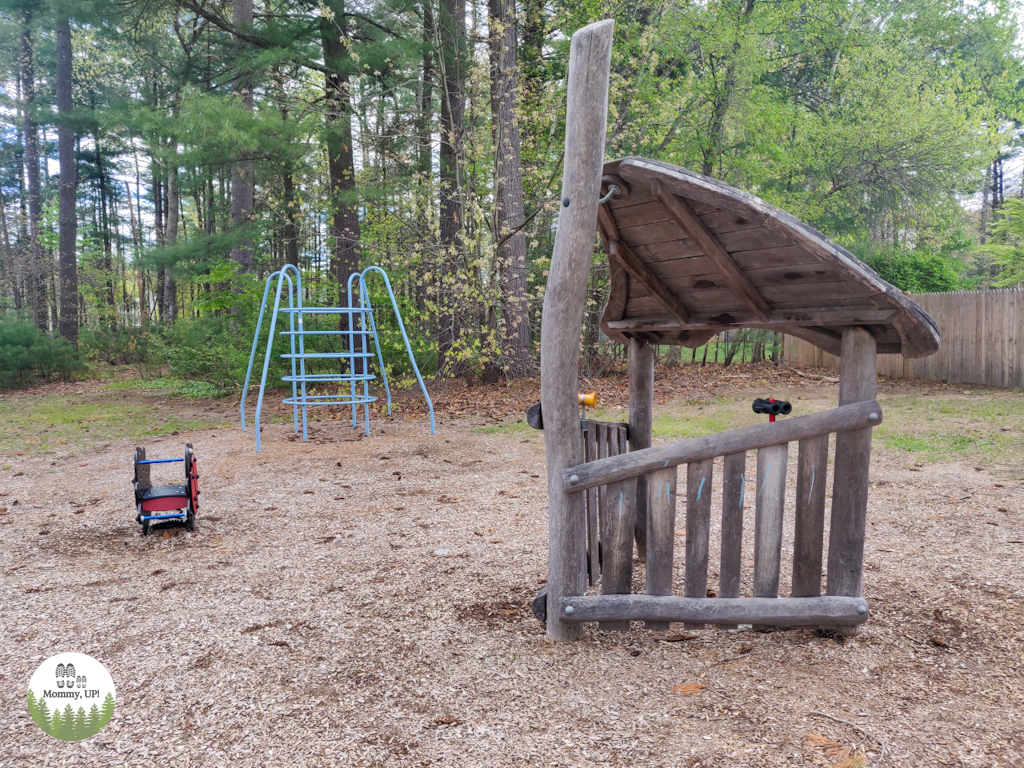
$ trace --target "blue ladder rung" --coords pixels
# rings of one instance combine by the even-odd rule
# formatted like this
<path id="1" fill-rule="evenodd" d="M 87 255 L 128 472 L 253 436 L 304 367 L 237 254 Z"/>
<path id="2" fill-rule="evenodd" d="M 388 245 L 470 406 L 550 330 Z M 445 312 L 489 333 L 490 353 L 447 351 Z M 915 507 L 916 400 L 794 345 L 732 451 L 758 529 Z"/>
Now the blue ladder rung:
<path id="1" fill-rule="evenodd" d="M 366 330 L 347 330 L 343 331 L 339 330 L 300 330 L 298 331 L 281 331 L 278 335 L 287 336 L 333 335 L 372 335 L 372 331 Z"/>
<path id="2" fill-rule="evenodd" d="M 340 359 L 363 358 L 369 358 L 377 356 L 373 353 L 306 353 L 286 354 L 279 355 L 283 358 L 308 359 Z"/>
<path id="3" fill-rule="evenodd" d="M 172 458 L 174 459 L 151 460 L 147 460 L 139 461 L 138 464 L 141 465 L 168 463 L 183 462 L 185 458 Z"/>
<path id="4" fill-rule="evenodd" d="M 374 381 L 377 377 L 373 374 L 345 374 L 313 374 L 290 376 L 282 376 L 281 380 L 286 382 L 311 383 L 347 383 L 353 381 Z"/>
<path id="5" fill-rule="evenodd" d="M 186 512 L 177 512 L 179 513 L 165 514 L 167 515 L 146 516 L 142 516 L 141 519 L 143 521 L 160 520 L 164 519 L 181 518 L 186 518 Z"/>
<path id="6" fill-rule="evenodd" d="M 357 396 L 354 398 L 347 394 L 342 395 L 309 395 L 305 398 L 300 397 L 292 398 L 287 398 L 281 401 L 285 404 L 306 405 L 310 406 L 319 405 L 336 405 L 340 403 L 344 405 L 360 405 L 369 404 L 377 401 L 377 398 L 373 396 Z"/>
<path id="7" fill-rule="evenodd" d="M 356 307 L 352 308 L 342 307 L 290 307 L 286 308 L 279 308 L 278 312 L 283 313 L 312 314 L 372 314 L 373 310 L 369 307 L 363 308 Z"/>

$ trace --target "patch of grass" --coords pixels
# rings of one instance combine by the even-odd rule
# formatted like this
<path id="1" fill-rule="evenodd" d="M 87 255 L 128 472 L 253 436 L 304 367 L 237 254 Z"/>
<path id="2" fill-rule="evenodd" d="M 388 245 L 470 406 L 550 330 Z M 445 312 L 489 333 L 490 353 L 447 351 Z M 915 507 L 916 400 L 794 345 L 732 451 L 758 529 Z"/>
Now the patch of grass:
<path id="1" fill-rule="evenodd" d="M 474 428 L 469 431 L 475 434 L 501 434 L 514 435 L 534 431 L 530 426 L 523 421 L 517 421 L 515 422 L 505 422 L 498 424 Z"/>
<path id="2" fill-rule="evenodd" d="M 171 396 L 192 400 L 215 399 L 225 396 L 229 393 L 208 382 L 181 379 L 174 377 L 159 377 L 148 379 L 140 379 L 134 378 L 117 381 L 107 385 L 109 389 L 124 391 L 162 391 Z"/>
<path id="3" fill-rule="evenodd" d="M 942 397 L 909 395 L 882 399 L 885 420 L 875 431 L 875 437 L 883 441 L 887 447 L 919 454 L 918 459 L 929 461 L 967 460 L 983 464 L 989 462 L 1001 465 L 1021 465 L 1024 461 L 1024 398 L 1012 392 L 987 392 L 969 396 L 951 395 Z"/>
<path id="4" fill-rule="evenodd" d="M 180 413 L 159 404 L 132 402 L 124 398 L 53 394 L 34 397 L 20 397 L 0 401 L 0 422 L 5 426 L 0 432 L 0 454 L 36 453 L 54 449 L 69 450 L 125 438 L 136 440 L 146 437 L 220 426 L 223 422 L 218 418 Z"/>

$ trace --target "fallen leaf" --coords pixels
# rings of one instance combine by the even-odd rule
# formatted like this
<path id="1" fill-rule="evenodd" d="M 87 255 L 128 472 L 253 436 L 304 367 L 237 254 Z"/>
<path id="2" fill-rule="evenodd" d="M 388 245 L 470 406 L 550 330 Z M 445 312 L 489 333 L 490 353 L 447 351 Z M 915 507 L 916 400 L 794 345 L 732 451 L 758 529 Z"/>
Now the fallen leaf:
<path id="1" fill-rule="evenodd" d="M 867 759 L 863 752 L 858 751 L 858 752 L 841 761 L 833 766 L 833 768 L 865 768 L 867 765 Z"/>
<path id="2" fill-rule="evenodd" d="M 684 696 L 689 696 L 697 694 L 705 690 L 706 686 L 698 683 L 688 683 L 686 684 L 678 685 L 674 686 L 673 691 L 681 694 Z"/>
<path id="3" fill-rule="evenodd" d="M 838 742 L 823 736 L 816 734 L 805 734 L 805 744 L 811 746 L 824 749 L 827 748 L 834 748 L 842 746 Z"/>

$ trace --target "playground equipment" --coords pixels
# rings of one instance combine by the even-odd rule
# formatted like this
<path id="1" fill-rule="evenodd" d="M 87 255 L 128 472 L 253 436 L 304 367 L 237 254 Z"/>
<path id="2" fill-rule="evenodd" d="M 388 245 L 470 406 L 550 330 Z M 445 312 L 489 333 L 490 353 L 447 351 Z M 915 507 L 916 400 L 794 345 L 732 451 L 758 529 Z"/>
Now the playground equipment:
<path id="1" fill-rule="evenodd" d="M 756 413 L 769 416 L 769 422 L 775 422 L 777 415 L 789 415 L 792 411 L 792 406 L 790 402 L 786 401 L 780 401 L 773 398 L 756 398 L 752 404 L 752 410 Z"/>
<path id="2" fill-rule="evenodd" d="M 631 621 L 643 621 L 648 629 L 666 629 L 670 622 L 765 627 L 818 626 L 849 633 L 868 618 L 869 606 L 861 597 L 872 427 L 882 423 L 882 410 L 876 399 L 876 353 L 923 357 L 939 349 L 939 331 L 933 320 L 918 306 L 850 254 L 792 216 L 723 183 L 662 162 L 635 157 L 603 163 L 613 22 L 604 20 L 577 31 L 571 38 L 562 203 L 543 309 L 541 379 L 549 509 L 548 594 L 533 609 L 545 618 L 549 638 L 563 641 L 579 637 L 583 622 L 597 621 L 603 629 L 628 630 Z M 652 447 L 653 345 L 680 344 L 697 348 L 726 328 L 763 328 L 801 337 L 842 358 L 837 409 Z M 611 290 L 600 328 L 610 337 L 629 346 L 629 424 L 588 426 L 582 442 L 577 407 L 578 338 L 584 310 L 596 226 L 608 256 Z M 779 597 L 787 460 L 791 441 L 798 447 L 791 596 Z M 686 512 L 683 596 L 672 595 L 678 466 L 685 465 Z M 721 459 L 721 551 L 717 592 L 708 592 L 709 547 L 715 462 Z M 753 595 L 740 597 L 744 501 L 755 504 Z M 829 435 L 836 432 L 832 502 L 827 567 L 822 563 Z M 646 594 L 631 594 L 634 542 L 646 569 Z M 746 483 L 746 452 L 756 450 L 756 485 Z M 586 596 L 588 574 L 600 581 L 600 595 Z"/>
<path id="3" fill-rule="evenodd" d="M 240 405 L 242 430 L 246 430 L 245 403 L 271 287 L 277 281 L 255 413 L 256 451 L 261 451 L 260 418 L 278 315 L 284 312 L 288 317 L 288 330 L 279 333 L 289 338 L 289 352 L 280 356 L 290 361 L 290 374 L 281 379 L 291 384 L 292 395 L 281 402 L 293 405 L 293 430 L 298 433 L 298 414 L 301 406 L 303 440 L 307 440 L 307 407 L 322 405 L 343 405 L 351 407 L 353 428 L 357 426 L 359 405 L 364 407 L 365 434 L 369 435 L 369 406 L 378 399 L 369 393 L 369 382 L 377 378 L 369 370 L 369 359 L 376 357 L 387 400 L 387 413 L 391 414 L 391 395 L 366 281 L 366 275 L 376 272 L 382 276 L 414 372 L 428 406 L 431 432 L 435 433 L 434 409 L 417 365 L 389 278 L 381 267 L 372 266 L 350 275 L 347 284 L 348 307 L 303 307 L 301 274 L 290 263 L 268 277 L 263 296 Z M 307 337 L 343 337 L 343 348 L 339 351 L 306 350 Z M 306 366 L 310 360 L 333 360 L 341 363 L 340 370 L 323 373 L 308 373 Z M 306 318 L 336 316 L 345 327 L 330 329 L 306 327 Z M 311 394 L 306 387 L 329 384 L 349 384 L 349 391 L 332 394 Z M 287 306 L 281 306 L 282 292 L 286 294 Z M 358 291 L 358 306 L 354 301 L 354 286 Z M 369 351 L 369 338 L 373 340 L 374 352 Z"/>
<path id="4" fill-rule="evenodd" d="M 197 464 L 191 443 L 186 445 L 184 457 L 180 458 L 147 460 L 145 447 L 135 448 L 133 485 L 137 511 L 136 521 L 142 525 L 142 536 L 148 535 L 151 521 L 176 520 L 183 522 L 188 530 L 194 530 L 199 493 Z M 150 475 L 150 466 L 156 464 L 179 463 L 184 463 L 186 482 L 182 485 L 152 486 Z"/>

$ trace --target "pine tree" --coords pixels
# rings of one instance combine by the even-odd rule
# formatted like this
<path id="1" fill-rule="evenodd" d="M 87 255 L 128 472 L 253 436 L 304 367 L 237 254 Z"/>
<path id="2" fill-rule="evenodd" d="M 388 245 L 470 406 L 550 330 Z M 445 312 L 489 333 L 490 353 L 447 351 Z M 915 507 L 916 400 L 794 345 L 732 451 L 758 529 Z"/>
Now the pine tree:
<path id="1" fill-rule="evenodd" d="M 32 689 L 30 688 L 27 695 L 27 702 L 28 710 L 34 721 L 38 724 L 40 723 L 39 716 L 39 703 Z"/>
<path id="2" fill-rule="evenodd" d="M 109 691 L 104 700 L 102 710 L 100 716 L 100 724 L 98 730 L 106 725 L 111 718 L 114 712 L 115 703 L 113 695 Z"/>
<path id="3" fill-rule="evenodd" d="M 60 709 L 55 707 L 51 716 L 50 723 L 50 727 L 48 731 L 49 734 L 54 736 L 60 738 L 63 730 L 63 721 Z"/>
<path id="4" fill-rule="evenodd" d="M 89 736 L 96 734 L 102 727 L 101 717 L 99 708 L 97 704 L 93 703 L 88 716 L 86 729 Z"/>
<path id="5" fill-rule="evenodd" d="M 37 710 L 38 716 L 34 718 L 37 724 L 45 731 L 50 727 L 51 715 L 45 698 L 40 697 L 37 701 Z"/>
<path id="6" fill-rule="evenodd" d="M 62 718 L 62 728 L 60 736 L 63 740 L 75 740 L 75 715 L 70 703 L 64 707 Z"/>
<path id="7" fill-rule="evenodd" d="M 87 715 L 84 706 L 79 706 L 74 718 L 74 739 L 79 740 L 83 739 L 90 735 L 87 730 Z"/>

